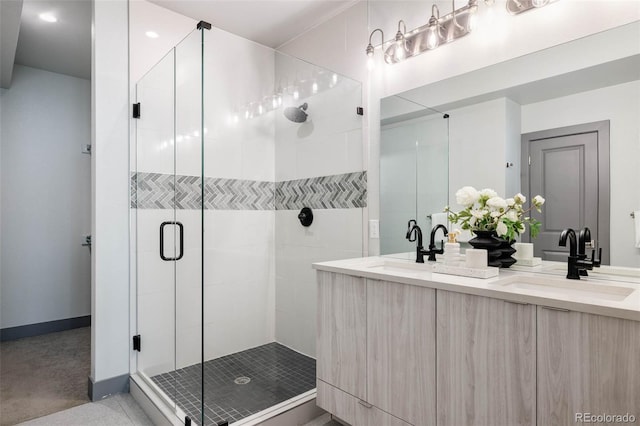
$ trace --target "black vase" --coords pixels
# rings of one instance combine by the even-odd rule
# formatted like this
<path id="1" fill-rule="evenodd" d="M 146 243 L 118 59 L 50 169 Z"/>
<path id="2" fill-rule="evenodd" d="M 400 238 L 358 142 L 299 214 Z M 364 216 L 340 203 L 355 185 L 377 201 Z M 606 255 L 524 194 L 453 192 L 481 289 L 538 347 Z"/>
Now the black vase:
<path id="1" fill-rule="evenodd" d="M 487 250 L 488 254 L 488 266 L 501 267 L 502 263 L 500 259 L 502 255 L 502 240 L 497 237 L 495 231 L 485 231 L 477 230 L 472 232 L 477 236 L 469 240 L 469 244 L 474 248 Z"/>
<path id="2" fill-rule="evenodd" d="M 517 251 L 512 246 L 515 242 L 515 240 L 507 240 L 502 238 L 496 237 L 501 241 L 501 245 L 498 248 L 500 255 L 498 259 L 501 263 L 500 268 L 508 268 L 515 263 L 517 260 L 511 256 Z"/>

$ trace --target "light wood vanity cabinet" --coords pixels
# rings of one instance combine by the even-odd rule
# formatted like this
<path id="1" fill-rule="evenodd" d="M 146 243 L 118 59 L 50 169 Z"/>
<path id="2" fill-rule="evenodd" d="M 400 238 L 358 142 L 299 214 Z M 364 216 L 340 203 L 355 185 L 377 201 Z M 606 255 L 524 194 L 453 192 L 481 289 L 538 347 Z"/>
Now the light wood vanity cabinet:
<path id="1" fill-rule="evenodd" d="M 576 413 L 634 415 L 637 422 L 640 417 L 640 322 L 570 311 L 561 311 L 538 307 L 537 318 L 538 327 L 537 412 L 539 425 L 576 425 Z"/>
<path id="2" fill-rule="evenodd" d="M 634 415 L 640 419 L 640 322 L 584 313 L 556 310 L 534 305 L 513 303 L 498 299 L 404 284 L 362 278 L 318 270 L 317 405 L 354 426 L 448 426 L 576 425 L 575 413 Z"/>
<path id="3" fill-rule="evenodd" d="M 349 394 L 361 399 L 366 399 L 366 286 L 365 279 L 341 274 L 318 271 L 318 286 L 317 298 L 318 302 L 317 335 L 317 378 L 340 389 Z"/>
<path id="4" fill-rule="evenodd" d="M 535 306 L 512 303 L 496 299 L 446 291 L 437 290 L 437 421 L 439 426 L 482 425 L 501 426 L 536 425 L 535 399 L 536 337 Z"/>
<path id="5" fill-rule="evenodd" d="M 427 288 L 382 281 L 367 280 L 367 402 L 413 425 L 428 426 L 435 426 L 436 389 L 435 366 L 436 347 L 435 330 L 435 290 Z"/>
<path id="6" fill-rule="evenodd" d="M 317 405 L 355 426 L 369 425 L 374 426 L 435 426 L 435 290 L 426 288 L 382 281 L 370 280 L 338 274 L 318 271 L 318 347 L 317 370 L 318 384 Z"/>

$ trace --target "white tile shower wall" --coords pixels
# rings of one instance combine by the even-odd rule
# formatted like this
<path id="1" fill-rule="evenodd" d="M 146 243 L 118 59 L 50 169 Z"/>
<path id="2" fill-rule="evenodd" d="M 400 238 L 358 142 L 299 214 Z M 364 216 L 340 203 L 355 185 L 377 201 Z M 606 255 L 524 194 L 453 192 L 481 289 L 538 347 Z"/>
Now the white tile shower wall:
<path id="1" fill-rule="evenodd" d="M 292 123 L 281 112 L 275 115 L 275 173 L 276 181 L 286 181 L 363 171 L 362 129 L 363 117 L 356 114 L 356 107 L 362 106 L 362 89 L 359 83 L 329 71 L 284 55 L 276 54 L 276 82 L 290 88 L 282 103 L 284 107 L 297 106 L 307 103 L 307 120 L 303 123 Z M 299 210 L 277 210 L 275 214 L 276 318 L 276 340 L 306 355 L 315 356 L 316 304 L 315 274 L 311 268 L 312 263 L 324 260 L 362 256 L 362 208 L 347 209 L 314 209 L 314 223 L 309 227 L 303 227 L 297 217 Z M 294 99 L 291 95 L 294 86 L 300 93 L 300 99 Z M 314 81 L 319 85 L 317 93 L 312 93 Z"/>
<path id="2" fill-rule="evenodd" d="M 334 259 L 362 257 L 362 208 L 352 209 L 322 209 L 314 210 L 314 220 L 311 226 L 303 227 L 297 218 L 298 210 L 276 210 L 276 340 L 298 351 L 310 356 L 315 357 L 316 303 L 316 287 L 315 274 L 311 267 L 312 263 Z"/>
<path id="3" fill-rule="evenodd" d="M 141 117 L 135 121 L 135 144 L 137 152 L 137 164 L 135 170 L 139 172 L 172 173 L 174 168 L 174 104 L 175 100 L 173 83 L 174 79 L 174 56 L 172 51 L 164 57 L 161 61 L 138 82 L 135 89 L 135 101 L 141 103 Z"/>
<path id="4" fill-rule="evenodd" d="M 251 103 L 262 102 L 265 97 L 274 93 L 274 54 L 273 50 L 224 31 L 215 28 L 205 33 L 205 81 L 204 90 L 205 102 L 204 109 L 206 134 L 205 135 L 205 176 L 270 181 L 274 181 L 274 132 L 273 113 L 267 113 L 260 117 L 245 119 L 245 108 Z M 237 123 L 233 118 L 237 115 Z"/>
<path id="5" fill-rule="evenodd" d="M 211 359 L 274 341 L 275 282 L 274 261 L 274 220 L 275 212 L 271 210 L 206 210 L 205 215 L 205 269 L 204 292 L 205 358 Z"/>
<path id="6" fill-rule="evenodd" d="M 282 181 L 347 173 L 362 170 L 362 118 L 355 113 L 355 107 L 359 105 L 361 90 L 359 86 L 354 87 L 350 83 L 345 83 L 345 90 L 335 89 L 334 93 L 328 92 L 306 99 L 300 99 L 300 103 L 307 102 L 309 106 L 307 110 L 309 116 L 306 123 L 299 124 L 293 123 L 280 114 L 276 114 L 276 181 Z M 327 114 L 327 110 L 333 109 L 334 121 Z"/>
<path id="7" fill-rule="evenodd" d="M 137 325 L 137 331 L 143 338 L 144 351 L 141 351 L 138 357 L 138 370 L 151 376 L 169 371 L 175 368 L 174 356 L 175 352 L 175 344 L 174 337 L 176 312 L 175 296 L 176 292 L 175 281 L 175 266 L 173 262 L 167 262 L 162 260 L 159 255 L 159 227 L 162 222 L 175 219 L 173 210 L 165 209 L 136 209 L 137 221 L 137 300 L 138 304 Z"/>

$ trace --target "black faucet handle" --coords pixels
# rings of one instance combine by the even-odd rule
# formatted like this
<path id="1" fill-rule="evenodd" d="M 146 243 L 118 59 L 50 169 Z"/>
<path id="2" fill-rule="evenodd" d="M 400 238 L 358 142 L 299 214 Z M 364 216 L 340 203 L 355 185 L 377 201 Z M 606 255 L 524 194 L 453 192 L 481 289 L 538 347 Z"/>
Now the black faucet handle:
<path id="1" fill-rule="evenodd" d="M 591 261 L 594 267 L 599 267 L 601 266 L 602 252 L 602 248 L 601 246 L 598 250 L 598 256 L 596 259 L 595 254 L 595 249 L 592 250 Z"/>
<path id="2" fill-rule="evenodd" d="M 406 235 L 406 239 L 411 242 L 417 241 L 416 240 L 416 238 L 414 230 L 417 225 L 417 222 L 412 219 L 408 221 L 408 229 Z M 412 237 L 413 234 L 413 239 Z"/>

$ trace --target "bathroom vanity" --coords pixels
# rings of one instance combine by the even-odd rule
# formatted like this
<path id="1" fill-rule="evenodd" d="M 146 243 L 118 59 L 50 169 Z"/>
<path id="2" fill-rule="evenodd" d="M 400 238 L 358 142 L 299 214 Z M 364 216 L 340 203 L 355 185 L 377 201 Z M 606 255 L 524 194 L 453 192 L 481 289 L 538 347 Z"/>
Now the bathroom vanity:
<path id="1" fill-rule="evenodd" d="M 417 264 L 408 260 L 371 257 L 314 264 L 318 284 L 317 365 L 317 405 L 354 426 L 511 425 L 573 425 L 581 412 L 596 415 L 632 415 L 640 422 L 640 283 L 589 278 L 575 281 L 556 276 L 519 271 L 501 270 L 498 278 L 480 279 L 432 273 L 433 263 Z"/>

